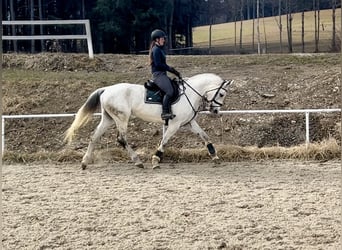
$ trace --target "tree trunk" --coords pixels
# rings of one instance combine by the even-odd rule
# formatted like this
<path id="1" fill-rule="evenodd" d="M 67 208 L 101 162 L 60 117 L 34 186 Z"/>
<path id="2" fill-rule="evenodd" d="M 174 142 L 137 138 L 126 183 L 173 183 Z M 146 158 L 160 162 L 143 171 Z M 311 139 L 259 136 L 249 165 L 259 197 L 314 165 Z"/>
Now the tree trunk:
<path id="1" fill-rule="evenodd" d="M 282 19 L 281 15 L 282 17 L 281 12 L 281 0 L 279 0 L 279 5 L 278 9 L 279 17 L 279 31 L 280 47 L 280 53 L 283 53 L 283 49 L 282 34 Z"/>
<path id="2" fill-rule="evenodd" d="M 301 36 L 302 40 L 301 38 L 302 42 L 302 53 L 305 53 L 305 44 L 304 37 L 305 27 L 304 29 L 305 16 L 304 9 L 302 12 L 302 32 Z"/>
<path id="3" fill-rule="evenodd" d="M 30 20 L 34 20 L 34 1 L 32 0 L 30 0 Z M 35 51 L 35 40 L 31 40 L 31 53 L 34 53 Z M 35 26 L 33 25 L 31 25 L 31 35 L 34 35 L 35 33 Z"/>
<path id="4" fill-rule="evenodd" d="M 252 7 L 253 11 L 253 17 L 252 32 L 252 44 L 253 54 L 255 50 L 255 5 L 253 0 L 252 5 L 253 3 L 253 9 Z"/>
<path id="5" fill-rule="evenodd" d="M 336 0 L 332 0 L 332 42 L 331 47 L 332 45 L 332 51 L 336 51 L 337 50 L 336 45 Z"/>
<path id="6" fill-rule="evenodd" d="M 257 36 L 258 40 L 257 38 L 258 42 L 258 52 L 259 56 L 261 54 L 260 47 L 260 34 L 259 15 L 260 17 L 259 12 L 259 0 L 257 0 Z"/>
<path id="7" fill-rule="evenodd" d="M 234 23 L 234 52 L 236 55 L 237 51 L 237 19 L 235 14 L 234 20 L 235 18 Z"/>
<path id="8" fill-rule="evenodd" d="M 264 34 L 265 48 L 264 52 L 267 53 L 267 39 L 266 30 L 265 21 L 265 17 L 264 13 L 265 7 L 264 0 L 263 0 L 262 4 L 262 8 L 263 12 L 262 11 L 263 24 Z"/>
<path id="9" fill-rule="evenodd" d="M 320 31 L 320 0 L 317 0 L 317 9 L 318 7 L 317 14 L 317 52 L 319 51 L 319 47 Z"/>
<path id="10" fill-rule="evenodd" d="M 187 18 L 187 26 L 186 43 L 186 47 L 192 47 L 193 45 L 192 28 L 192 20 L 191 15 L 188 15 Z"/>
<path id="11" fill-rule="evenodd" d="M 39 19 L 42 20 L 43 20 L 43 11 L 42 0 L 38 0 L 38 5 L 39 15 Z M 42 51 L 46 51 L 46 49 L 44 45 L 44 40 L 40 40 L 41 50 Z M 40 25 L 40 35 L 43 35 L 43 25 Z"/>
<path id="12" fill-rule="evenodd" d="M 291 53 L 293 52 L 292 35 L 292 6 L 291 8 L 292 3 L 291 0 L 287 0 L 286 2 L 287 6 L 286 5 L 287 13 L 287 25 L 288 43 L 288 49 L 289 53 Z"/>
<path id="13" fill-rule="evenodd" d="M 247 20 L 250 20 L 251 19 L 250 16 L 250 0 L 247 0 L 246 3 L 247 17 L 246 21 Z"/>
<path id="14" fill-rule="evenodd" d="M 243 8 L 244 2 L 245 1 L 241 0 L 240 13 L 240 33 L 239 48 L 241 54 L 242 48 L 242 41 L 243 39 L 242 40 L 243 32 L 242 34 L 243 28 L 243 19 L 244 21 Z"/>
<path id="15" fill-rule="evenodd" d="M 314 52 L 317 53 L 318 51 L 318 33 L 317 29 L 318 25 L 317 16 L 317 1 L 315 0 L 313 0 L 314 17 L 314 24 L 315 40 L 315 48 Z"/>
<path id="16" fill-rule="evenodd" d="M 209 42 L 208 49 L 208 53 L 211 54 L 211 50 L 212 44 L 211 45 L 212 39 L 212 19 L 210 16 L 209 34 Z"/>
<path id="17" fill-rule="evenodd" d="M 0 14 L 0 20 L 3 20 L 2 9 L 1 7 Z M 2 26 L 1 24 L 0 29 L 1 34 L 3 34 L 3 24 Z M 2 57 L 3 51 L 3 46 L 2 46 L 0 50 L 0 53 Z M 0 89 L 0 97 L 2 101 L 2 89 Z M 2 44 L 3 44 L 2 35 L 0 39 L 0 40 Z M 7 1 L 5 0 L 5 5 L 7 9 Z M 0 62 L 2 65 L 2 58 L 1 56 Z M 2 113 L 2 105 L 0 108 L 0 109 Z M 0 144 L 1 148 L 2 146 L 2 141 Z M 2 80 L 2 74 L 0 77 Z M 0 233 L 1 237 L 2 235 L 2 233 Z M 7 14 L 7 10 L 5 13 Z M 3 132 L 2 129 L 1 132 Z M 2 221 L 1 222 L 2 224 Z M 2 237 L 1 238 L 2 240 Z"/>
<path id="18" fill-rule="evenodd" d="M 81 10 L 82 15 L 82 19 L 85 19 L 86 10 L 85 6 L 85 2 L 86 1 L 82 0 L 81 4 L 82 6 L 81 5 L 82 12 Z M 81 48 L 80 49 L 81 52 L 85 52 L 86 50 L 85 51 L 86 45 L 86 40 L 82 39 L 80 43 Z M 85 34 L 86 33 L 84 25 L 82 25 L 82 34 Z"/>
<path id="19" fill-rule="evenodd" d="M 16 20 L 14 8 L 14 4 L 13 2 L 15 1 L 11 0 L 10 1 L 10 20 L 12 21 Z M 14 52 L 18 52 L 18 48 L 17 41 L 15 40 L 13 40 L 13 50 Z M 16 27 L 15 25 L 11 25 L 12 33 L 11 35 L 14 36 L 16 36 Z"/>
<path id="20" fill-rule="evenodd" d="M 169 44 L 168 49 L 170 50 L 174 48 L 174 46 L 173 42 L 175 42 L 173 28 L 173 23 L 174 7 L 174 1 L 171 1 L 171 6 L 169 14 L 170 18 L 169 17 L 168 30 L 168 46 Z"/>
<path id="21" fill-rule="evenodd" d="M 267 39 L 266 32 L 265 17 L 265 0 L 262 0 L 262 17 L 264 32 L 264 39 L 265 43 L 264 52 L 267 53 Z"/>

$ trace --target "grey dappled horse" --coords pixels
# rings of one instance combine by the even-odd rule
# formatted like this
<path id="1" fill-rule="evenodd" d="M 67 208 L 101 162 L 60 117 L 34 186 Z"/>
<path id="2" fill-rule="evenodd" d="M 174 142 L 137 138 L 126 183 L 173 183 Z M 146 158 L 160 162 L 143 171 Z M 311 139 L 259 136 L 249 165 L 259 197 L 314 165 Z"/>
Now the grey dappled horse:
<path id="1" fill-rule="evenodd" d="M 111 86 L 100 88 L 94 91 L 80 109 L 79 109 L 73 122 L 66 132 L 65 140 L 71 142 L 77 130 L 88 122 L 92 115 L 98 107 L 101 107 L 102 117 L 100 122 L 94 132 L 82 161 L 82 168 L 85 169 L 92 159 L 95 144 L 98 140 L 111 125 L 115 122 L 118 132 L 117 141 L 127 150 L 130 157 L 138 167 L 144 167 L 142 162 L 136 152 L 131 148 L 127 142 L 127 130 L 129 118 L 133 115 L 149 122 L 162 123 L 166 122 L 161 119 L 162 106 L 158 104 L 149 104 L 144 102 L 145 90 L 143 85 L 124 83 L 120 83 Z M 227 93 L 227 87 L 233 80 L 224 80 L 216 74 L 207 73 L 196 75 L 185 80 L 180 79 L 180 96 L 179 101 L 172 105 L 172 111 L 177 117 L 167 121 L 168 125 L 165 130 L 160 144 L 156 152 L 152 157 L 152 168 L 158 167 L 163 154 L 165 145 L 173 135 L 177 132 L 180 127 L 187 126 L 205 142 L 212 160 L 216 161 L 219 159 L 215 149 L 208 136 L 198 124 L 195 120 L 198 112 L 205 109 L 209 110 L 212 114 L 218 114 Z"/>

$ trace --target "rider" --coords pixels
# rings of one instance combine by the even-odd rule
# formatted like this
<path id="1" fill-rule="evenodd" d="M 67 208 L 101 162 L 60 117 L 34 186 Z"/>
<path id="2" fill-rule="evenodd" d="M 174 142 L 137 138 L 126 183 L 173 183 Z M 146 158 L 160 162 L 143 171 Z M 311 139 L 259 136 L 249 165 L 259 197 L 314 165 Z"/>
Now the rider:
<path id="1" fill-rule="evenodd" d="M 155 29 L 151 34 L 151 38 L 152 40 L 149 52 L 150 62 L 153 80 L 156 84 L 165 94 L 163 98 L 162 107 L 162 112 L 161 117 L 163 120 L 172 119 L 176 116 L 171 113 L 171 98 L 173 97 L 174 91 L 173 87 L 169 78 L 166 73 L 167 71 L 172 73 L 176 75 L 177 77 L 181 77 L 180 73 L 175 69 L 167 65 L 166 60 L 166 55 L 164 51 L 164 46 L 166 42 L 166 36 L 165 32 L 159 29 Z"/>

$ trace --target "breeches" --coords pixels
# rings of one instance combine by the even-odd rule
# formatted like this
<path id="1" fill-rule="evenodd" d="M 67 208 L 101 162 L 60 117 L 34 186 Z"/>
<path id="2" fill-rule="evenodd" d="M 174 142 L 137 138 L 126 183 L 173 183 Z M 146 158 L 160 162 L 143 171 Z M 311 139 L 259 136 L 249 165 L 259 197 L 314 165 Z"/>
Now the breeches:
<path id="1" fill-rule="evenodd" d="M 174 90 L 173 88 L 170 80 L 165 72 L 157 72 L 153 73 L 153 80 L 156 84 L 164 93 L 170 97 L 172 97 L 174 94 Z"/>

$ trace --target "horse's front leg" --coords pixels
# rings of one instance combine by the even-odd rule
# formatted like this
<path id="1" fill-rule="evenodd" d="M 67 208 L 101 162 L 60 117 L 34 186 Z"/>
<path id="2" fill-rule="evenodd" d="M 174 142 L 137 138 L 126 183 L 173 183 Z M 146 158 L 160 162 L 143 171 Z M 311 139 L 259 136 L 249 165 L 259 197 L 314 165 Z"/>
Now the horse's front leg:
<path id="1" fill-rule="evenodd" d="M 217 155 L 217 152 L 214 146 L 211 142 L 209 137 L 204 131 L 198 124 L 195 120 L 194 120 L 190 122 L 190 130 L 194 133 L 198 135 L 205 143 L 207 147 L 209 155 L 210 155 L 215 164 L 219 164 L 220 163 L 219 158 Z"/>
<path id="2" fill-rule="evenodd" d="M 163 135 L 163 137 L 159 146 L 156 152 L 152 157 L 152 167 L 153 169 L 161 167 L 160 166 L 159 164 L 163 156 L 165 146 L 171 137 L 177 132 L 180 127 L 180 124 L 173 124 L 172 122 L 172 124 L 168 126 Z"/>

